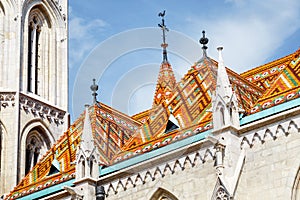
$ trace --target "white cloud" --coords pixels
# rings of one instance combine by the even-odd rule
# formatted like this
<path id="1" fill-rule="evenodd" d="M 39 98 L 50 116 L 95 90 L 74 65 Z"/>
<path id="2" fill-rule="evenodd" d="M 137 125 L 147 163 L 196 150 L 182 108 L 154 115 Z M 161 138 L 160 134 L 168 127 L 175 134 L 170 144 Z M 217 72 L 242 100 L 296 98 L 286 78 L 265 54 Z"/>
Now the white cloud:
<path id="1" fill-rule="evenodd" d="M 199 17 L 191 18 L 194 20 L 190 28 L 201 27 L 207 30 L 210 41 L 210 55 L 216 59 L 216 47 L 220 45 L 224 45 L 224 55 L 225 63 L 238 72 L 242 72 L 248 69 L 264 63 L 265 59 L 282 45 L 287 38 L 300 28 L 299 17 L 300 19 L 300 5 L 298 5 L 296 0 L 292 0 L 288 3 L 284 1 L 264 0 L 265 1 L 258 0 L 254 1 L 226 0 L 226 2 L 233 4 L 232 9 L 225 11 L 224 10 L 220 11 L 219 15 L 212 18 L 203 20 L 198 18 Z"/>
<path id="2" fill-rule="evenodd" d="M 90 20 L 76 16 L 72 11 L 72 9 L 70 9 L 69 33 L 70 43 L 70 47 L 69 51 L 70 57 L 70 67 L 77 66 L 75 65 L 80 65 L 82 61 L 88 52 L 89 53 L 99 42 L 99 38 L 95 37 L 100 34 L 99 33 L 103 32 L 108 25 L 104 20 L 100 19 L 94 19 Z"/>
<path id="3" fill-rule="evenodd" d="M 107 24 L 106 22 L 100 19 L 96 19 L 89 21 L 85 19 L 78 17 L 71 17 L 71 19 L 69 23 L 70 27 L 70 39 L 79 40 L 81 40 L 93 37 L 92 32 L 97 31 L 95 32 L 103 31 Z"/>

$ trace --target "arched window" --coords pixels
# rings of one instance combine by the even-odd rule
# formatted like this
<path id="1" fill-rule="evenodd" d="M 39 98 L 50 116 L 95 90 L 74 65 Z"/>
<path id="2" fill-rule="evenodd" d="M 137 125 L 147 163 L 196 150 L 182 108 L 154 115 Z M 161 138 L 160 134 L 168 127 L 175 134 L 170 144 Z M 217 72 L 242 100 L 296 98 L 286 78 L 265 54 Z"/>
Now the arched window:
<path id="1" fill-rule="evenodd" d="M 30 131 L 26 139 L 26 145 L 25 170 L 25 174 L 27 174 L 30 170 L 38 161 L 41 156 L 46 153 L 46 152 L 50 147 L 49 148 L 50 141 L 49 143 L 48 139 L 43 137 L 44 134 L 37 128 Z"/>
<path id="2" fill-rule="evenodd" d="M 39 79 L 38 75 L 39 65 L 39 38 L 41 30 L 42 23 L 40 19 L 39 19 L 37 15 L 33 15 L 29 17 L 28 36 L 28 84 L 27 82 L 28 87 L 28 91 L 34 93 L 34 94 L 38 94 L 38 85 Z"/>
<path id="3" fill-rule="evenodd" d="M 224 109 L 221 105 L 219 108 L 219 118 L 220 128 L 225 125 L 225 122 Z"/>
<path id="4" fill-rule="evenodd" d="M 150 200 L 178 200 L 173 194 L 166 190 L 161 188 L 158 188 L 155 193 L 151 196 Z"/>
<path id="5" fill-rule="evenodd" d="M 27 52 L 27 63 L 24 64 L 27 66 L 27 91 L 38 95 L 43 97 L 47 96 L 46 91 L 48 92 L 49 82 L 49 73 L 51 52 L 50 51 L 50 43 L 53 43 L 53 38 L 50 37 L 51 30 L 51 26 L 50 22 L 49 17 L 47 13 L 43 7 L 39 5 L 32 8 L 28 16 L 28 22 L 25 28 L 25 36 L 24 41 L 26 41 L 25 46 L 25 52 Z M 47 88 L 45 85 L 47 82 Z"/>

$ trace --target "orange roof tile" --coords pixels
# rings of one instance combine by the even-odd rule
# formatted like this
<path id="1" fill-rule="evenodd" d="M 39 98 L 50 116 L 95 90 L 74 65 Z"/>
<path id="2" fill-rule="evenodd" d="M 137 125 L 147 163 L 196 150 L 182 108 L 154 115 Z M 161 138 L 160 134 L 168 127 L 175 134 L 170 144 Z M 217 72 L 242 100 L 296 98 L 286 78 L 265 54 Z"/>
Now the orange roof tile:
<path id="1" fill-rule="evenodd" d="M 13 190 L 8 197 L 26 195 L 45 188 L 57 183 L 63 182 L 68 180 L 74 178 L 75 166 L 73 163 L 75 161 L 77 148 L 80 141 L 83 129 L 84 117 L 84 112 L 79 117 L 38 162 Z M 110 165 L 111 158 L 120 151 L 121 147 L 125 144 L 141 124 L 141 123 L 134 120 L 130 117 L 104 104 L 97 103 L 89 107 L 89 111 L 91 122 L 93 136 L 100 153 L 100 159 L 103 165 Z M 60 164 L 61 168 L 59 173 L 51 175 L 49 175 L 49 170 L 55 157 Z"/>

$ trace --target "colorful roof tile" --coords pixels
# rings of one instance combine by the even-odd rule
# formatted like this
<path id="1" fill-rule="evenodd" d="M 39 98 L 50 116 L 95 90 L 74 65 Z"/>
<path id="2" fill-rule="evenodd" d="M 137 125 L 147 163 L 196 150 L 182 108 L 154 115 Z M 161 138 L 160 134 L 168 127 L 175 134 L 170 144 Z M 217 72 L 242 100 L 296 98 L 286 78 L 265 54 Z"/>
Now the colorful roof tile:
<path id="1" fill-rule="evenodd" d="M 173 92 L 173 96 L 167 100 L 163 101 L 158 107 L 154 107 L 151 111 L 147 111 L 149 118 L 143 125 L 125 145 L 120 153 L 115 156 L 114 163 L 148 151 L 154 148 L 157 148 L 166 144 L 165 140 L 168 138 L 169 143 L 176 141 L 183 137 L 179 136 L 186 132 L 190 132 L 193 134 L 212 128 L 212 116 L 211 112 L 208 112 L 211 107 L 211 98 L 216 86 L 217 68 L 217 62 L 206 56 L 205 52 L 202 59 L 195 63 L 188 72 L 175 87 Z M 260 88 L 241 77 L 236 73 L 228 69 L 229 80 L 234 91 L 237 95 L 238 100 L 242 109 L 246 110 L 250 110 L 251 108 L 262 94 L 262 90 Z M 166 132 L 166 126 L 171 112 L 178 122 L 181 129 L 172 131 L 170 133 Z M 171 138 L 177 138 L 174 140 Z"/>
<path id="2" fill-rule="evenodd" d="M 46 188 L 58 183 L 74 178 L 75 174 L 75 165 L 72 163 L 75 161 L 77 148 L 80 141 L 83 130 L 84 118 L 84 113 L 79 116 L 79 117 L 59 139 L 43 157 L 38 162 L 13 190 L 7 199 L 11 199 L 29 194 Z M 111 159 L 120 151 L 123 146 L 131 137 L 141 124 L 130 117 L 104 104 L 97 103 L 89 107 L 89 110 L 92 133 L 94 138 L 94 141 L 97 146 L 100 153 L 100 159 L 103 165 L 110 165 Z M 55 160 L 59 162 L 60 166 L 59 172 L 49 175 L 49 173 L 51 166 Z"/>
<path id="3" fill-rule="evenodd" d="M 153 107 L 156 106 L 160 105 L 163 102 L 170 99 L 173 95 L 173 92 L 176 84 L 176 80 L 171 65 L 168 63 L 170 62 L 163 62 L 160 67 L 160 69 L 155 92 L 154 96 Z"/>
<path id="4" fill-rule="evenodd" d="M 268 64 L 272 70 L 278 69 L 276 72 L 277 74 L 275 78 L 273 78 L 272 84 L 270 84 L 261 97 L 252 108 L 249 114 L 252 114 L 268 108 L 272 107 L 299 97 L 300 95 L 300 49 L 292 54 L 288 56 L 278 60 L 272 64 L 273 63 Z M 278 68 L 276 63 L 285 61 L 284 66 L 282 63 Z"/>

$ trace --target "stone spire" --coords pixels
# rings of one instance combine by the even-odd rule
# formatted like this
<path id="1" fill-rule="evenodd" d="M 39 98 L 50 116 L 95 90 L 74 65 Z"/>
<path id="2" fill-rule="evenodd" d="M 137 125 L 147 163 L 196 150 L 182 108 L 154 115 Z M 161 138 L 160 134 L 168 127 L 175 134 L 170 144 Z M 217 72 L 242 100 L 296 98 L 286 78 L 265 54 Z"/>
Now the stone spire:
<path id="1" fill-rule="evenodd" d="M 233 92 L 232 91 L 231 84 L 230 84 L 228 76 L 226 71 L 222 54 L 223 47 L 218 47 L 217 49 L 219 54 L 219 58 L 217 76 L 217 80 L 216 93 L 222 97 L 222 98 L 227 99 L 231 97 Z"/>
<path id="2" fill-rule="evenodd" d="M 223 128 L 228 126 L 232 126 L 239 127 L 239 116 L 240 108 L 239 110 L 237 98 L 235 94 L 232 90 L 231 84 L 230 84 L 227 72 L 225 67 L 224 62 L 222 55 L 222 51 L 223 47 L 218 47 L 217 49 L 219 53 L 219 58 L 217 75 L 217 79 L 215 95 L 212 98 L 212 104 L 213 118 L 214 130 L 219 130 Z"/>
<path id="3" fill-rule="evenodd" d="M 95 145 L 93 136 L 91 123 L 89 115 L 89 105 L 85 105 L 85 116 L 82 133 L 81 136 L 81 140 L 77 151 L 76 158 L 76 180 L 82 180 L 80 179 L 90 178 L 97 179 L 99 175 L 100 153 L 99 155 L 98 147 Z"/>
<path id="4" fill-rule="evenodd" d="M 166 42 L 166 37 L 165 32 L 169 30 L 166 28 L 164 16 L 165 16 L 165 11 L 162 12 L 158 14 L 160 15 L 158 16 L 162 17 L 162 23 L 157 25 L 162 29 L 163 35 L 163 44 L 162 42 L 161 46 L 163 49 L 163 60 L 161 64 L 157 82 L 156 87 L 154 98 L 153 107 L 159 105 L 165 100 L 171 97 L 176 84 L 176 81 L 173 70 L 167 58 L 167 48 L 168 44 Z"/>
<path id="5" fill-rule="evenodd" d="M 83 127 L 83 131 L 81 137 L 80 148 L 85 152 L 89 154 L 90 153 L 91 153 L 95 145 L 94 144 L 94 139 L 93 139 L 91 123 L 89 115 L 89 109 L 88 111 L 89 105 L 85 105 L 85 117 Z"/>

